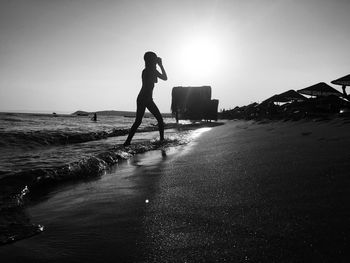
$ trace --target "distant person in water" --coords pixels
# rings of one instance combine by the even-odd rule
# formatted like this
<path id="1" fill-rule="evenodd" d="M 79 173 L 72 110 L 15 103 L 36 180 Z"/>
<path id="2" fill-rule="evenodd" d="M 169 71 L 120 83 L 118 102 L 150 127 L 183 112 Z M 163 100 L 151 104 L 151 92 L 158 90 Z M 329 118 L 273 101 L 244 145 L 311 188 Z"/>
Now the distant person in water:
<path id="1" fill-rule="evenodd" d="M 136 118 L 134 123 L 131 128 L 128 136 L 124 144 L 124 146 L 130 145 L 132 139 L 137 129 L 140 125 L 145 112 L 146 108 L 154 115 L 158 122 L 159 133 L 160 135 L 160 140 L 163 141 L 164 139 L 164 124 L 163 119 L 159 110 L 153 100 L 153 92 L 154 84 L 158 82 L 158 78 L 159 78 L 165 81 L 167 80 L 167 75 L 162 63 L 162 59 L 153 52 L 147 52 L 144 54 L 145 68 L 142 72 L 142 87 L 138 95 L 137 100 L 137 107 Z M 161 74 L 157 69 L 157 63 L 161 71 Z"/>
<path id="2" fill-rule="evenodd" d="M 90 119 L 93 121 L 97 121 L 97 113 L 94 113 L 93 117 Z"/>

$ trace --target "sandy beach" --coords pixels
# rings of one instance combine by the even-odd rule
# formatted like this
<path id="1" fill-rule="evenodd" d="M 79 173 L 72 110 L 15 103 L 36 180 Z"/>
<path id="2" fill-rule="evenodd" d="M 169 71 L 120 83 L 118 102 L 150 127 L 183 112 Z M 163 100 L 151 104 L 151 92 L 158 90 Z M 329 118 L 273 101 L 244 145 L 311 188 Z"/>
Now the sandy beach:
<path id="1" fill-rule="evenodd" d="M 350 165 L 350 121 L 342 119 L 334 119 L 327 121 L 277 121 L 261 122 L 237 120 L 227 122 L 222 126 L 198 129 L 195 137 L 190 144 L 139 154 L 107 171 L 103 176 L 86 181 L 61 185 L 38 197 L 33 197 L 26 211 L 33 222 L 45 225 L 46 229 L 42 234 L 0 247 L 1 262 L 208 262 L 347 262 L 350 231 L 349 222 L 350 214 L 348 206 L 350 183 L 349 175 Z"/>

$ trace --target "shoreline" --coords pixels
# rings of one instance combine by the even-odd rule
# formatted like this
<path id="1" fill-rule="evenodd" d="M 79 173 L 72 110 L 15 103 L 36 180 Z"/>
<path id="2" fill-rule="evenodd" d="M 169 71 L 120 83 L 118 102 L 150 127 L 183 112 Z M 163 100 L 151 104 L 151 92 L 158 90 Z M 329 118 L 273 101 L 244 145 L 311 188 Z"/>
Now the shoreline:
<path id="1" fill-rule="evenodd" d="M 229 121 L 204 133 L 188 145 L 164 157 L 161 151 L 152 151 L 137 155 L 115 168 L 123 170 L 122 176 L 113 176 L 113 171 L 95 180 L 69 185 L 49 194 L 46 199 L 28 208 L 32 216 L 45 219 L 50 227 L 42 234 L 0 248 L 0 255 L 6 255 L 5 259 L 20 259 L 41 262 L 83 261 L 88 259 L 92 262 L 113 262 L 117 260 L 131 262 L 168 262 L 217 260 L 221 261 L 282 262 L 305 262 L 315 260 L 322 262 L 341 262 L 349 256 L 347 250 L 349 231 L 347 225 L 349 214 L 346 208 L 350 183 L 347 175 L 350 168 L 348 150 L 350 146 L 349 122 L 335 119 L 331 121 Z"/>
<path id="2" fill-rule="evenodd" d="M 0 220 L 0 228 L 1 232 L 0 239 L 0 246 L 15 242 L 22 239 L 31 237 L 44 231 L 45 226 L 38 224 L 33 224 L 24 211 L 28 201 L 32 194 L 39 195 L 41 191 L 48 192 L 50 188 L 58 186 L 65 183 L 82 181 L 101 176 L 111 167 L 119 164 L 137 154 L 172 147 L 189 143 L 189 137 L 169 138 L 162 142 L 152 140 L 150 141 L 145 140 L 139 141 L 135 135 L 135 142 L 128 147 L 116 146 L 89 158 L 85 158 L 78 162 L 73 162 L 59 168 L 51 169 L 43 169 L 24 171 L 17 174 L 1 178 L 1 204 L 0 209 L 1 213 Z M 180 132 L 195 130 L 204 127 L 222 125 L 222 123 L 197 123 L 193 124 L 177 125 L 175 126 L 171 125 L 166 128 L 166 131 L 176 129 Z M 150 132 L 158 128 L 150 127 L 147 129 L 143 129 L 137 133 Z"/>

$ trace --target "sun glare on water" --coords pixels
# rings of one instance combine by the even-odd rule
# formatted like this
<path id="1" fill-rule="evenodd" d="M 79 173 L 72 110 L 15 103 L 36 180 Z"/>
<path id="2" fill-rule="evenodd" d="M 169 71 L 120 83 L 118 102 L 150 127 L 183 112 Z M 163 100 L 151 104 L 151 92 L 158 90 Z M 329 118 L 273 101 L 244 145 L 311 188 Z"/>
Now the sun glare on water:
<path id="1" fill-rule="evenodd" d="M 195 37 L 182 42 L 182 46 L 180 49 L 180 58 L 182 70 L 186 72 L 186 75 L 190 76 L 194 78 L 206 79 L 211 77 L 220 70 L 221 54 L 220 47 L 215 38 L 209 37 Z"/>

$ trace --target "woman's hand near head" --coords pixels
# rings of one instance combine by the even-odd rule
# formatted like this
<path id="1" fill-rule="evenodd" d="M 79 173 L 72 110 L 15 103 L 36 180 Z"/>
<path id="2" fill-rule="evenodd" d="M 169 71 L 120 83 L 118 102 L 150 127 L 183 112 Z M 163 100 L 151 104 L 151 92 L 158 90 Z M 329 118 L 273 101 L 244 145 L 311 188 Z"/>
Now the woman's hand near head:
<path id="1" fill-rule="evenodd" d="M 162 59 L 159 57 L 157 57 L 157 63 L 158 65 L 162 65 Z"/>

